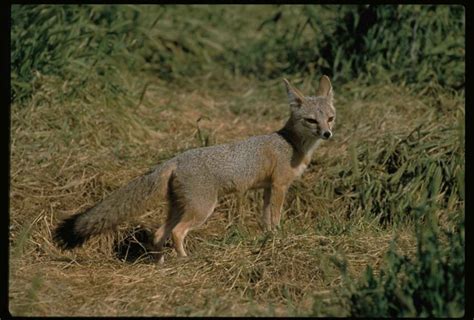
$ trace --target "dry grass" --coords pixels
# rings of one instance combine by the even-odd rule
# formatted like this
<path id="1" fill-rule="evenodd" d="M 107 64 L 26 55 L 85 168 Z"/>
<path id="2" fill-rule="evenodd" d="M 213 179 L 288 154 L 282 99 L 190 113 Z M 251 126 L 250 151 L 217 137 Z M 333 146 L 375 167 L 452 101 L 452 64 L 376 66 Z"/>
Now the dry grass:
<path id="1" fill-rule="evenodd" d="M 101 96 L 91 84 L 78 99 L 64 103 L 54 94 L 58 84 L 55 79 L 45 79 L 41 88 L 26 109 L 12 106 L 10 216 L 10 310 L 14 315 L 59 316 L 191 315 L 200 316 L 233 315 L 347 315 L 337 293 L 343 282 L 333 259 L 346 258 L 350 274 L 357 276 L 369 265 L 377 267 L 383 262 L 383 256 L 395 235 L 399 251 L 409 254 L 416 248 L 410 225 L 383 228 L 363 213 L 350 215 L 350 194 L 336 196 L 328 189 L 317 189 L 330 182 L 341 168 L 351 164 L 351 144 L 374 144 L 385 134 L 407 134 L 422 122 L 438 117 L 429 100 L 413 94 L 402 87 L 382 86 L 361 90 L 357 85 L 349 84 L 336 90 L 338 117 L 334 140 L 322 144 L 306 173 L 291 188 L 286 200 L 282 230 L 271 237 L 258 229 L 255 216 L 262 206 L 261 192 L 250 192 L 240 199 L 235 196 L 224 197 L 204 228 L 190 233 L 186 245 L 192 256 L 185 259 L 177 258 L 171 251 L 162 267 L 144 260 L 128 263 L 116 259 L 113 247 L 115 237 L 136 224 L 157 225 L 164 219 L 163 208 L 152 208 L 136 220 L 124 225 L 118 233 L 94 238 L 82 248 L 71 252 L 61 252 L 51 242 L 51 233 L 58 220 L 93 204 L 132 178 L 146 171 L 152 165 L 186 149 L 203 145 L 226 142 L 276 130 L 282 125 L 287 113 L 286 98 L 281 84 L 273 81 L 263 83 L 243 78 L 225 86 L 212 87 L 219 79 L 195 79 L 192 83 L 168 84 L 152 79 L 141 104 L 129 108 L 125 102 Z M 454 121 L 464 106 L 450 96 L 437 96 L 445 117 Z M 304 87 L 311 92 L 309 84 Z"/>

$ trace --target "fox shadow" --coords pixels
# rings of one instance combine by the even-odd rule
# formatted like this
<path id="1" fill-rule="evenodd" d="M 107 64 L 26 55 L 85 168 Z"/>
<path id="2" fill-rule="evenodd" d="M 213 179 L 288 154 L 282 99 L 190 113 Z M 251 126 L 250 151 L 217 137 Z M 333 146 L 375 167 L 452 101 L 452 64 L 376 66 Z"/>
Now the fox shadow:
<path id="1" fill-rule="evenodd" d="M 115 255 L 118 259 L 124 262 L 133 263 L 141 262 L 142 263 L 155 263 L 156 260 L 153 254 L 154 245 L 153 244 L 154 234 L 151 228 L 139 225 L 126 230 L 114 241 L 113 248 Z M 171 247 L 170 241 L 166 241 L 165 247 Z"/>

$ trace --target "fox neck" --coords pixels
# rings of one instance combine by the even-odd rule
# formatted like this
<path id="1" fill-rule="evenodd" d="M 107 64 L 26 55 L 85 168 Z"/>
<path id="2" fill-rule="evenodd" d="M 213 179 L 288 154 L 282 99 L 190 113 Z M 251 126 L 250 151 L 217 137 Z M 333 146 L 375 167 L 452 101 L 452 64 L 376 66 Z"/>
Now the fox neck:
<path id="1" fill-rule="evenodd" d="M 311 157 L 314 150 L 319 145 L 320 139 L 319 137 L 305 135 L 298 131 L 295 127 L 294 121 L 292 117 L 290 118 L 282 129 L 281 128 L 278 132 L 285 140 L 291 144 L 294 150 L 298 153 L 302 155 Z"/>

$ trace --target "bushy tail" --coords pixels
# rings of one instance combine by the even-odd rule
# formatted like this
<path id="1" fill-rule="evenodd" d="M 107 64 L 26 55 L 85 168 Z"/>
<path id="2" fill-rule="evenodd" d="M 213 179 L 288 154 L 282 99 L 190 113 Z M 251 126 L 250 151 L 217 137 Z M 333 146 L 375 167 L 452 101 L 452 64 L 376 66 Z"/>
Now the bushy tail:
<path id="1" fill-rule="evenodd" d="M 156 167 L 155 169 L 144 175 L 136 178 L 123 187 L 117 190 L 93 207 L 72 216 L 62 221 L 54 231 L 53 238 L 59 247 L 66 249 L 71 249 L 82 245 L 88 238 L 92 236 L 114 228 L 121 222 L 134 215 L 141 213 L 148 201 L 160 196 L 163 197 L 167 195 L 168 191 L 168 183 L 171 175 L 175 168 L 175 162 L 169 161 Z"/>

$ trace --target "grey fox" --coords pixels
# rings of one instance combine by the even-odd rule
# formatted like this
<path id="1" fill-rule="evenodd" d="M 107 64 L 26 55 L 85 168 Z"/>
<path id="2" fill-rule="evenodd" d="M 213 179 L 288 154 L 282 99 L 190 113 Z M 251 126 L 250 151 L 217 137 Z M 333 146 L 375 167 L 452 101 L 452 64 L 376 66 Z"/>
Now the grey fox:
<path id="1" fill-rule="evenodd" d="M 162 250 L 166 240 L 172 235 L 174 247 L 179 256 L 187 256 L 182 242 L 189 231 L 202 225 L 212 213 L 217 203 L 218 196 L 233 192 L 243 192 L 250 189 L 263 188 L 264 206 L 260 221 L 264 230 L 271 231 L 279 225 L 282 207 L 286 192 L 293 180 L 301 175 L 309 163 L 313 152 L 321 139 L 328 140 L 332 135 L 332 130 L 335 123 L 335 109 L 333 105 L 333 92 L 330 80 L 327 76 L 321 76 L 316 96 L 305 96 L 284 79 L 289 100 L 291 115 L 282 129 L 270 134 L 251 137 L 242 141 L 188 150 L 165 162 L 156 166 L 149 172 L 133 180 L 123 187 L 114 192 L 92 208 L 63 220 L 56 229 L 53 236 L 57 244 L 64 249 L 70 249 L 83 244 L 89 237 L 114 228 L 122 221 L 135 214 L 139 214 L 150 201 L 159 197 L 166 199 L 170 205 L 166 221 L 154 234 L 153 246 L 156 252 L 155 257 L 163 263 Z"/>

